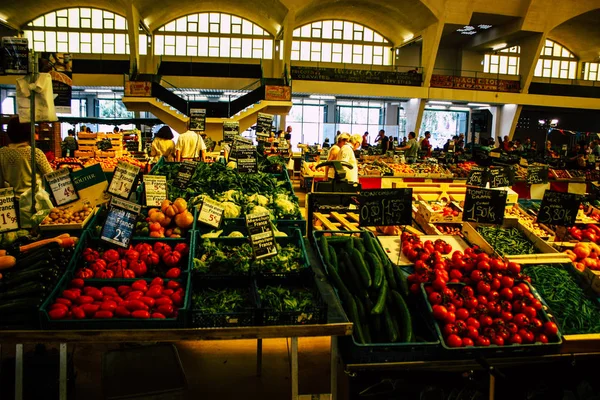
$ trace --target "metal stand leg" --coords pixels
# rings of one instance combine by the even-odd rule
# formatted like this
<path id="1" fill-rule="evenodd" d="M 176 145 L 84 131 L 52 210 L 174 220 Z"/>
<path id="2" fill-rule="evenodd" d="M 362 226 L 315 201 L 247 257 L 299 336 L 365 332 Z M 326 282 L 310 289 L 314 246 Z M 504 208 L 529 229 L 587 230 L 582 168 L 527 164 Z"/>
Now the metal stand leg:
<path id="1" fill-rule="evenodd" d="M 337 400 L 337 376 L 338 370 L 337 372 L 338 362 L 338 350 L 337 343 L 338 339 L 337 336 L 332 336 L 330 340 L 331 365 L 330 368 L 330 382 L 331 400 Z"/>
<path id="2" fill-rule="evenodd" d="M 22 400 L 23 396 L 23 344 L 16 344 L 15 368 L 15 400 Z"/>
<path id="3" fill-rule="evenodd" d="M 299 395 L 298 374 L 298 337 L 291 337 L 291 372 L 292 394 L 292 400 L 298 400 Z"/>
<path id="4" fill-rule="evenodd" d="M 489 389 L 489 400 L 494 400 L 495 398 L 495 379 L 494 375 L 490 374 Z"/>
<path id="5" fill-rule="evenodd" d="M 59 366 L 59 400 L 67 400 L 67 343 L 60 343 Z"/>
<path id="6" fill-rule="evenodd" d="M 262 339 L 257 339 L 257 375 L 259 378 L 262 374 Z"/>

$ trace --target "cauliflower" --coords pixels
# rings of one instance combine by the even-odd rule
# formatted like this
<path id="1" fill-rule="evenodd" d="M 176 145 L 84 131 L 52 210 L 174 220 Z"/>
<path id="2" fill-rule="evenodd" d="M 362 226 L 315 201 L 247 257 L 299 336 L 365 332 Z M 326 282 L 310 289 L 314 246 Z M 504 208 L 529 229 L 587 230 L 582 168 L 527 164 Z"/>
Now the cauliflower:
<path id="1" fill-rule="evenodd" d="M 277 237 L 287 237 L 288 235 L 284 232 L 277 230 L 274 231 L 274 236 Z"/>
<path id="2" fill-rule="evenodd" d="M 235 201 L 241 195 L 240 192 L 232 189 L 222 193 L 218 196 L 221 201 Z"/>
<path id="3" fill-rule="evenodd" d="M 248 197 L 248 201 L 252 203 L 254 203 L 260 206 L 267 206 L 269 203 L 269 198 L 263 195 L 257 193 L 250 196 Z"/>
<path id="4" fill-rule="evenodd" d="M 246 237 L 241 232 L 237 231 L 233 231 L 227 236 L 230 237 Z"/>
<path id="5" fill-rule="evenodd" d="M 212 231 L 208 233 L 201 235 L 202 238 L 216 238 L 220 236 L 223 231 L 224 230 L 219 230 L 217 231 Z"/>
<path id="6" fill-rule="evenodd" d="M 262 206 L 258 205 L 256 205 L 251 209 L 250 214 L 263 213 L 267 213 L 269 214 L 271 219 L 273 219 L 273 217 L 272 212 L 268 209 Z"/>
<path id="7" fill-rule="evenodd" d="M 296 216 L 299 210 L 297 204 L 287 199 L 287 195 L 285 198 L 278 197 L 280 196 L 278 195 L 275 201 L 275 204 L 278 209 L 281 213 L 282 214 L 286 216 Z"/>
<path id="8" fill-rule="evenodd" d="M 227 168 L 236 169 L 237 167 L 237 163 L 233 161 L 229 161 L 231 162 L 228 162 L 226 166 Z"/>
<path id="9" fill-rule="evenodd" d="M 193 206 L 197 206 L 201 204 L 204 200 L 213 200 L 209 195 L 205 194 L 200 194 L 192 199 L 189 203 Z"/>
<path id="10" fill-rule="evenodd" d="M 241 207 L 238 205 L 230 201 L 226 201 L 221 204 L 223 206 L 224 210 L 224 214 L 225 218 L 237 218 L 240 216 L 241 212 Z"/>

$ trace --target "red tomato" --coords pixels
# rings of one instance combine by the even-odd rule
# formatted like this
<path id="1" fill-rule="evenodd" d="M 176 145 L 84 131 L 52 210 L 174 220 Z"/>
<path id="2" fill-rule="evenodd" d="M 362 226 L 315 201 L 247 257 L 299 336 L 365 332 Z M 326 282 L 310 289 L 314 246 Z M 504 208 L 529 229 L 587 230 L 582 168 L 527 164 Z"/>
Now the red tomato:
<path id="1" fill-rule="evenodd" d="M 487 272 L 491 270 L 491 266 L 490 266 L 489 262 L 485 261 L 479 261 L 477 264 L 477 268 L 478 270 L 483 272 Z"/>
<path id="2" fill-rule="evenodd" d="M 119 254 L 116 250 L 112 249 L 108 249 L 110 250 L 106 250 L 102 256 L 102 258 L 108 262 L 108 263 L 118 261 L 120 258 Z"/>
<path id="3" fill-rule="evenodd" d="M 143 302 L 139 300 L 130 300 L 126 308 L 130 311 L 144 310 L 148 311 L 148 306 Z"/>
<path id="4" fill-rule="evenodd" d="M 177 251 L 183 256 L 187 256 L 189 252 L 189 248 L 187 244 L 185 243 L 178 243 L 174 248 L 174 249 L 172 250 Z"/>
<path id="5" fill-rule="evenodd" d="M 470 275 L 471 280 L 474 282 L 478 282 L 482 280 L 483 279 L 483 275 L 482 271 L 477 270 L 473 270 Z"/>
<path id="6" fill-rule="evenodd" d="M 534 308 L 530 306 L 525 306 L 527 307 L 523 307 L 522 312 L 524 314 L 530 319 L 535 318 L 537 314 L 537 312 Z"/>
<path id="7" fill-rule="evenodd" d="M 140 255 L 141 254 L 137 251 L 133 249 L 131 249 L 126 251 L 124 259 L 125 258 L 128 262 L 136 261 L 139 259 Z"/>
<path id="8" fill-rule="evenodd" d="M 160 262 L 160 256 L 155 252 L 150 249 L 149 251 L 142 252 L 140 256 L 140 260 L 146 263 L 147 267 L 148 266 L 158 265 Z"/>
<path id="9" fill-rule="evenodd" d="M 155 312 L 151 314 L 151 318 L 156 319 L 166 319 L 166 318 L 163 314 L 156 312 Z"/>
<path id="10" fill-rule="evenodd" d="M 450 310 L 447 314 L 445 319 L 444 320 L 445 323 L 454 323 L 456 320 L 456 316 L 454 312 L 450 312 Z"/>
<path id="11" fill-rule="evenodd" d="M 122 306 L 118 306 L 114 311 L 115 315 L 116 315 L 119 317 L 126 318 L 130 317 L 131 313 L 126 307 L 121 305 Z"/>
<path id="12" fill-rule="evenodd" d="M 65 306 L 65 308 L 55 308 L 48 311 L 49 318 L 53 320 L 63 319 L 67 316 L 68 312 L 68 310 Z"/>
<path id="13" fill-rule="evenodd" d="M 487 294 L 490 292 L 491 288 L 489 284 L 485 282 L 480 280 L 481 281 L 477 282 L 477 292 L 480 294 L 486 295 Z"/>
<path id="14" fill-rule="evenodd" d="M 492 325 L 493 321 L 491 317 L 487 315 L 482 315 L 479 319 L 480 325 L 484 327 Z"/>
<path id="15" fill-rule="evenodd" d="M 84 287 L 84 280 L 80 278 L 75 278 L 70 281 L 70 285 L 68 285 L 72 288 L 80 288 L 80 289 Z"/>
<path id="16" fill-rule="evenodd" d="M 502 287 L 507 288 L 512 288 L 514 284 L 514 279 L 511 277 L 507 276 L 503 276 L 501 280 L 502 286 Z"/>
<path id="17" fill-rule="evenodd" d="M 544 332 L 547 336 L 552 337 L 557 336 L 558 332 L 558 327 L 555 322 L 548 321 L 544 323 Z"/>
<path id="18" fill-rule="evenodd" d="M 132 270 L 136 277 L 140 277 L 145 275 L 147 272 L 147 267 L 145 262 L 144 261 L 140 261 L 136 259 L 137 260 L 131 260 L 129 263 L 129 268 Z"/>
<path id="19" fill-rule="evenodd" d="M 144 310 L 136 310 L 131 313 L 131 315 L 133 318 L 144 319 L 149 319 L 150 317 L 150 315 L 148 311 Z"/>
<path id="20" fill-rule="evenodd" d="M 163 257 L 162 256 L 165 252 L 169 252 L 171 251 L 171 247 L 165 243 L 163 242 L 156 242 L 154 245 L 153 249 L 155 253 L 157 253 L 159 257 Z"/>
<path id="21" fill-rule="evenodd" d="M 466 334 L 466 336 L 472 339 L 472 340 L 476 340 L 479 336 L 479 332 L 478 331 L 475 327 L 471 326 L 467 326 L 465 330 Z"/>
<path id="22" fill-rule="evenodd" d="M 86 315 L 84 311 L 81 307 L 73 307 L 71 310 L 72 314 L 75 319 L 82 319 L 86 318 Z"/>
<path id="23" fill-rule="evenodd" d="M 139 299 L 139 300 L 146 304 L 149 308 L 152 308 L 155 304 L 155 299 L 147 296 L 144 296 Z"/>
<path id="24" fill-rule="evenodd" d="M 548 337 L 544 334 L 540 334 L 536 337 L 535 341 L 538 342 L 544 343 L 544 344 L 549 342 Z"/>
<path id="25" fill-rule="evenodd" d="M 94 298 L 90 296 L 84 295 L 83 296 L 79 296 L 75 301 L 79 305 L 92 303 L 94 302 Z"/>
<path id="26" fill-rule="evenodd" d="M 512 273 L 514 275 L 518 275 L 521 271 L 521 266 L 518 264 L 513 262 L 509 262 L 508 265 L 508 271 Z"/>
<path id="27" fill-rule="evenodd" d="M 170 296 L 175 306 L 180 307 L 183 305 L 183 297 L 181 293 L 182 292 L 177 292 Z"/>
<path id="28" fill-rule="evenodd" d="M 485 347 L 490 346 L 491 343 L 489 339 L 483 336 L 479 336 L 475 339 L 475 343 L 477 346 L 481 346 Z"/>
<path id="29" fill-rule="evenodd" d="M 442 296 L 440 293 L 436 292 L 433 292 L 428 295 L 428 299 L 431 305 L 438 305 L 442 303 Z"/>
<path id="30" fill-rule="evenodd" d="M 519 336 L 521 336 L 522 340 L 523 343 L 528 344 L 533 343 L 535 338 L 534 334 L 531 331 L 527 329 L 521 328 L 518 332 Z"/>
<path id="31" fill-rule="evenodd" d="M 173 305 L 169 304 L 161 304 L 163 305 L 159 305 L 155 310 L 155 311 L 160 313 L 167 317 L 169 317 L 173 314 L 174 310 L 174 309 Z"/>
<path id="32" fill-rule="evenodd" d="M 56 298 L 55 303 L 58 303 L 63 304 L 67 306 L 69 306 L 73 303 L 69 300 L 64 298 Z"/>
<path id="33" fill-rule="evenodd" d="M 447 308 L 445 306 L 439 305 L 435 305 L 432 307 L 433 317 L 437 320 L 438 320 L 442 321 L 446 319 L 448 312 Z"/>
<path id="34" fill-rule="evenodd" d="M 522 344 L 523 341 L 521 336 L 518 334 L 514 334 L 510 337 L 509 342 L 509 343 L 514 344 Z"/>
<path id="35" fill-rule="evenodd" d="M 479 329 L 480 325 L 481 325 L 479 321 L 476 319 L 472 317 L 468 317 L 466 321 L 467 326 L 472 326 L 477 329 Z"/>
<path id="36" fill-rule="evenodd" d="M 466 337 L 462 339 L 462 346 L 465 347 L 470 346 L 474 346 L 474 343 L 472 339 L 468 337 Z"/>
<path id="37" fill-rule="evenodd" d="M 179 277 L 181 273 L 181 272 L 180 268 L 171 268 L 165 273 L 165 277 L 170 279 L 174 279 Z"/>
<path id="38" fill-rule="evenodd" d="M 537 299 L 535 299 L 531 301 L 531 305 L 534 309 L 538 311 L 542 309 L 543 307 L 542 303 Z"/>
<path id="39" fill-rule="evenodd" d="M 517 300 L 522 298 L 524 294 L 524 293 L 521 287 L 517 286 L 514 286 L 512 289 L 513 294 L 513 298 Z"/>
<path id="40" fill-rule="evenodd" d="M 499 279 L 495 278 L 493 279 L 492 280 L 490 284 L 491 288 L 491 289 L 497 291 L 501 286 L 501 282 Z"/>
<path id="41" fill-rule="evenodd" d="M 167 282 L 166 287 L 173 290 L 177 289 L 182 286 L 181 285 L 178 281 L 172 280 L 171 280 Z"/>
<path id="42" fill-rule="evenodd" d="M 135 246 L 135 250 L 139 252 L 141 254 L 148 251 L 152 251 L 152 245 L 151 245 L 147 243 L 139 243 Z"/>
<path id="43" fill-rule="evenodd" d="M 512 313 L 507 311 L 503 311 L 501 314 L 501 317 L 503 321 L 508 322 L 512 320 L 513 319 L 513 315 Z"/>
<path id="44" fill-rule="evenodd" d="M 529 320 L 525 314 L 524 313 L 520 313 L 515 315 L 513 320 L 515 324 L 519 327 L 521 327 L 525 326 L 529 324 Z"/>
<path id="45" fill-rule="evenodd" d="M 463 321 L 467 320 L 468 317 L 469 319 L 469 315 L 470 315 L 468 310 L 464 308 L 458 308 L 456 312 L 456 318 L 459 320 Z"/>
<path id="46" fill-rule="evenodd" d="M 138 280 L 134 282 L 133 282 L 131 286 L 132 289 L 144 292 L 147 290 L 147 282 L 144 280 Z"/>
<path id="47" fill-rule="evenodd" d="M 503 337 L 499 336 L 496 336 L 492 338 L 492 343 L 493 341 L 494 345 L 500 346 L 504 346 L 505 342 Z"/>
<path id="48" fill-rule="evenodd" d="M 449 347 L 461 347 L 463 346 L 463 342 L 461 338 L 457 335 L 453 334 L 447 337 L 446 341 Z"/>
<path id="49" fill-rule="evenodd" d="M 509 301 L 513 299 L 513 291 L 508 287 L 503 287 L 500 292 L 500 296 L 504 299 L 508 300 Z"/>
<path id="50" fill-rule="evenodd" d="M 113 318 L 113 312 L 104 310 L 98 310 L 100 311 L 96 311 L 93 317 L 95 319 L 108 319 Z"/>

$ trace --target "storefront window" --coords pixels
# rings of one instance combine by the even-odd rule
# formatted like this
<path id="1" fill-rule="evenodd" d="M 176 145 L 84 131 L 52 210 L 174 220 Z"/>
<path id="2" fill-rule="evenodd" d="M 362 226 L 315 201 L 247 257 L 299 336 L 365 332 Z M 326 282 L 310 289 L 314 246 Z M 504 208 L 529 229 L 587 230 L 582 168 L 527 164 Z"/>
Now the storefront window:
<path id="1" fill-rule="evenodd" d="M 588 63 L 584 63 L 583 67 L 584 75 L 584 80 L 599 81 L 600 81 L 600 63 L 594 63 L 586 62 Z"/>
<path id="2" fill-rule="evenodd" d="M 383 123 L 385 114 L 384 103 L 373 101 L 355 101 L 338 101 L 337 106 L 337 115 L 338 131 L 345 132 L 352 134 L 362 134 L 369 131 L 371 138 L 375 138 L 379 130 L 383 128 Z"/>
<path id="3" fill-rule="evenodd" d="M 327 106 L 321 100 L 299 99 L 295 99 L 294 103 L 286 120 L 287 125 L 292 126 L 292 144 L 294 151 L 298 151 L 297 144 L 302 143 L 312 145 L 316 143 L 322 143 L 323 139 L 323 132 L 326 115 Z"/>

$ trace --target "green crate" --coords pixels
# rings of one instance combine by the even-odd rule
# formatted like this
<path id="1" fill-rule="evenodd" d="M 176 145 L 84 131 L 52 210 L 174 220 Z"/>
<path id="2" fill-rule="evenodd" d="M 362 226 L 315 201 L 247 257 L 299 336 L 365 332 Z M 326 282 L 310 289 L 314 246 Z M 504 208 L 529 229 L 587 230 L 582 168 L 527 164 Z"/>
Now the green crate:
<path id="1" fill-rule="evenodd" d="M 63 277 L 50 296 L 45 300 L 40 309 L 40 321 L 42 329 L 59 330 L 93 330 L 116 329 L 165 329 L 182 328 L 187 325 L 188 312 L 190 304 L 191 288 L 190 274 L 182 274 L 180 278 L 176 279 L 185 287 L 185 293 L 183 306 L 179 310 L 176 318 L 158 319 L 150 319 L 144 320 L 132 318 L 92 319 L 73 319 L 53 320 L 49 318 L 48 309 L 60 295 L 68 286 L 69 282 L 74 278 L 74 272 L 68 272 Z M 108 280 L 86 280 L 86 286 L 105 287 L 103 286 L 117 287 L 120 285 L 129 285 L 138 279 L 110 279 Z M 153 279 L 144 279 L 149 283 Z M 165 282 L 170 281 L 166 278 Z"/>

